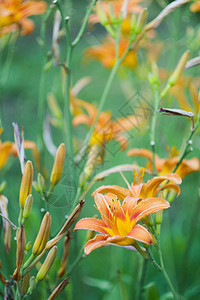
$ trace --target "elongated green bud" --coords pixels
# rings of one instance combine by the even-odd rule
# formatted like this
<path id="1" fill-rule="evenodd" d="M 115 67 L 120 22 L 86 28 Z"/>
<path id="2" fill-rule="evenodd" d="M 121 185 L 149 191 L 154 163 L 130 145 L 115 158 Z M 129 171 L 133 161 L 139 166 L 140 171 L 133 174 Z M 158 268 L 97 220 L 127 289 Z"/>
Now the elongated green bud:
<path id="1" fill-rule="evenodd" d="M 29 291 L 30 293 L 35 289 L 36 285 L 36 280 L 34 276 L 32 276 L 29 281 Z"/>
<path id="2" fill-rule="evenodd" d="M 38 181 L 38 185 L 41 192 L 44 192 L 46 188 L 45 185 L 45 181 L 43 176 L 41 175 L 43 174 L 38 173 L 37 179 Z"/>
<path id="3" fill-rule="evenodd" d="M 37 236 L 33 246 L 32 252 L 34 256 L 36 256 L 40 254 L 43 250 L 45 247 L 48 240 L 50 231 L 51 223 L 51 217 L 48 211 L 43 218 L 40 228 L 40 229 Z"/>
<path id="4" fill-rule="evenodd" d="M 26 244 L 25 249 L 27 252 L 31 249 L 32 245 L 32 241 L 30 241 Z"/>
<path id="5" fill-rule="evenodd" d="M 27 161 L 22 178 L 20 190 L 19 203 L 21 208 L 23 209 L 25 204 L 26 199 L 29 194 L 31 194 L 32 189 L 33 173 L 33 168 L 32 163 L 31 161 Z"/>
<path id="6" fill-rule="evenodd" d="M 2 194 L 6 186 L 6 181 L 3 181 L 0 185 L 0 194 Z"/>
<path id="7" fill-rule="evenodd" d="M 170 77 L 168 81 L 171 86 L 175 85 L 177 81 L 178 81 L 184 70 L 186 64 L 189 58 L 190 52 L 189 50 L 185 52 L 182 56 L 176 68 Z"/>
<path id="8" fill-rule="evenodd" d="M 136 33 L 139 34 L 142 30 L 146 21 L 147 15 L 147 8 L 144 8 L 140 14 L 138 18 L 138 20 L 136 26 Z"/>
<path id="9" fill-rule="evenodd" d="M 40 281 L 41 280 L 46 276 L 50 269 L 55 259 L 57 252 L 57 248 L 55 245 L 49 252 L 45 260 L 36 276 L 36 281 Z"/>
<path id="10" fill-rule="evenodd" d="M 51 174 L 50 180 L 51 184 L 53 187 L 59 182 L 62 175 L 63 167 L 64 167 L 65 153 L 65 146 L 63 142 L 58 148 L 55 159 L 53 167 Z"/>
<path id="11" fill-rule="evenodd" d="M 23 214 L 23 218 L 26 219 L 29 217 L 30 212 L 32 208 L 33 200 L 32 194 L 30 194 L 26 199 L 26 201 L 24 207 Z"/>
<path id="12" fill-rule="evenodd" d="M 176 84 L 183 72 L 186 64 L 189 57 L 190 52 L 188 49 L 182 56 L 176 68 L 168 80 L 168 82 L 166 86 L 162 92 L 161 94 L 161 98 L 165 97 L 168 92 L 171 88 L 173 86 Z"/>

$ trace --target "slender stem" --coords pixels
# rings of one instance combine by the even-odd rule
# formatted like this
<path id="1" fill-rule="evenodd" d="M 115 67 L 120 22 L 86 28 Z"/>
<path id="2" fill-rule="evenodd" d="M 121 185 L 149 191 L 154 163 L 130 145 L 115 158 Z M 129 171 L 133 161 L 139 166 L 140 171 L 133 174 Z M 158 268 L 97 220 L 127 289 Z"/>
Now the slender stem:
<path id="1" fill-rule="evenodd" d="M 96 4 L 98 0 L 93 0 L 89 7 L 88 8 L 86 12 L 86 14 L 84 20 L 80 29 L 79 32 L 76 37 L 72 43 L 72 47 L 76 46 L 79 42 L 81 38 L 82 37 L 87 25 L 89 17 L 92 12 L 94 7 Z"/>
<path id="2" fill-rule="evenodd" d="M 31 255 L 28 259 L 23 266 L 23 270 L 24 270 L 31 264 L 35 257 L 32 253 Z"/>
<path id="3" fill-rule="evenodd" d="M 74 261 L 73 263 L 69 268 L 67 273 L 68 277 L 73 271 L 78 264 L 83 257 L 84 259 L 84 246 L 82 246 L 79 253 L 77 257 Z"/>
<path id="4" fill-rule="evenodd" d="M 190 218 L 191 220 L 189 234 L 185 244 L 185 248 L 183 253 L 183 257 L 182 260 L 184 263 L 185 268 L 182 271 L 182 273 L 180 279 L 180 288 L 185 288 L 184 283 L 187 273 L 188 262 L 189 258 L 192 248 L 192 244 L 194 240 L 194 236 L 196 231 L 198 222 L 200 215 L 200 188 L 199 191 L 199 195 L 197 198 L 197 202 L 193 210 L 192 217 Z"/>
<path id="5" fill-rule="evenodd" d="M 160 266 L 155 260 L 151 250 L 149 246 L 148 251 L 149 259 L 150 259 L 152 263 L 156 268 L 157 270 L 161 272 L 162 270 Z"/>
<path id="6" fill-rule="evenodd" d="M 151 124 L 151 139 L 150 144 L 152 148 L 153 158 L 153 169 L 155 173 L 157 173 L 156 169 L 155 158 L 155 152 L 156 154 L 155 146 L 156 144 L 155 139 L 156 123 L 158 114 L 158 110 L 160 101 L 159 90 L 157 86 L 154 86 L 155 100 L 154 105 L 154 109 Z"/>
<path id="7" fill-rule="evenodd" d="M 38 141 L 38 147 L 40 151 L 41 154 L 43 151 L 44 144 L 43 139 L 43 123 L 44 117 L 45 99 L 45 88 L 46 72 L 44 68 L 45 67 L 43 67 L 41 75 L 40 84 L 39 94 L 38 103 L 38 121 L 39 127 L 38 134 L 38 138 L 37 143 Z"/>
<path id="8" fill-rule="evenodd" d="M 74 154 L 72 140 L 72 116 L 70 110 L 70 95 L 71 75 L 71 65 L 72 49 L 72 45 L 70 33 L 69 28 L 69 16 L 65 17 L 65 16 L 61 7 L 60 3 L 56 0 L 55 4 L 61 15 L 62 20 L 65 26 L 65 31 L 67 43 L 67 50 L 65 66 L 66 73 L 65 75 L 65 79 L 64 100 L 64 112 L 65 116 L 64 120 L 64 133 L 66 146 L 68 146 L 68 154 L 72 162 L 74 158 Z M 72 171 L 74 172 L 74 167 Z"/>
<path id="9" fill-rule="evenodd" d="M 146 273 L 147 269 L 148 261 L 147 259 L 143 259 L 142 262 L 141 271 L 139 275 L 138 286 L 136 297 L 135 296 L 134 294 L 134 298 L 135 300 L 139 300 L 141 299 L 141 295 L 142 289 L 144 285 Z"/>
<path id="10" fill-rule="evenodd" d="M 86 135 L 85 143 L 84 141 L 83 147 L 85 151 L 82 151 L 81 156 L 79 152 L 79 154 L 78 157 L 80 161 L 81 159 L 85 153 L 86 149 L 87 151 L 87 146 L 91 137 L 95 127 L 98 121 L 99 116 L 103 108 L 109 92 L 111 87 L 111 85 L 116 74 L 119 66 L 120 65 L 122 60 L 120 59 L 121 60 L 117 60 L 110 74 L 108 79 L 104 90 L 102 95 L 98 106 L 97 113 L 95 120 L 87 136 Z"/>
<path id="11" fill-rule="evenodd" d="M 158 251 L 159 257 L 161 268 L 162 273 L 173 295 L 175 300 L 178 300 L 178 296 L 177 293 L 176 293 L 172 283 L 166 271 L 164 264 L 162 253 L 160 245 L 160 241 L 158 237 Z"/>
<path id="12" fill-rule="evenodd" d="M 9 224 L 10 222 L 10 224 L 15 231 L 17 228 L 17 226 L 13 223 L 6 217 L 1 213 L 0 212 L 0 216 L 5 219 Z"/>
<path id="13" fill-rule="evenodd" d="M 198 119 L 194 128 L 194 130 L 192 127 L 188 137 L 184 148 L 181 154 L 178 162 L 175 167 L 173 171 L 173 173 L 176 172 L 177 168 L 178 168 L 182 161 L 185 157 L 186 156 L 188 151 L 188 147 L 190 146 L 190 142 L 194 134 L 198 128 L 200 123 L 200 114 L 199 112 Z"/>

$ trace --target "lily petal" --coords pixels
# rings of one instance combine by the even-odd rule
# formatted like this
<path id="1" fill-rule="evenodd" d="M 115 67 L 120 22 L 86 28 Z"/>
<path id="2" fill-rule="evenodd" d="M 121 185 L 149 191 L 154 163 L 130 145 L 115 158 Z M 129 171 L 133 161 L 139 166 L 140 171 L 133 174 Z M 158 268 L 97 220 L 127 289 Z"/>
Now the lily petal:
<path id="1" fill-rule="evenodd" d="M 156 194 L 158 194 L 161 190 L 166 189 L 174 189 L 177 194 L 177 198 L 178 197 L 181 191 L 179 186 L 173 183 L 168 183 L 170 184 L 165 184 L 156 190 Z"/>
<path id="2" fill-rule="evenodd" d="M 133 210 L 137 203 L 138 199 L 138 198 L 128 196 L 123 200 L 122 205 L 123 209 L 125 213 L 126 214 L 131 215 Z"/>
<path id="3" fill-rule="evenodd" d="M 152 245 L 153 241 L 151 234 L 150 234 L 147 229 L 140 225 L 135 225 L 133 229 L 127 236 L 127 237 L 132 238 L 138 241 L 143 242 L 150 245 L 151 243 Z"/>
<path id="4" fill-rule="evenodd" d="M 87 255 L 91 253 L 92 251 L 105 245 L 107 242 L 108 235 L 96 235 L 93 239 L 88 241 L 85 246 L 84 249 L 85 254 Z"/>
<path id="5" fill-rule="evenodd" d="M 152 198 L 154 197 L 144 200 L 140 201 L 138 205 L 134 208 L 133 213 L 131 217 L 131 220 L 135 219 L 135 224 L 140 220 L 146 216 L 153 213 L 169 208 L 170 206 L 169 202 L 163 199 L 159 198 Z"/>
<path id="6" fill-rule="evenodd" d="M 96 189 L 92 194 L 92 197 L 96 192 L 99 193 L 109 193 L 109 192 L 114 194 L 118 196 L 119 198 L 123 200 L 128 196 L 133 196 L 130 190 L 125 188 L 114 185 L 110 185 L 106 186 L 102 186 Z"/>
<path id="7" fill-rule="evenodd" d="M 104 228 L 106 227 L 105 223 L 101 220 L 93 218 L 86 218 L 79 220 L 76 224 L 74 230 L 75 232 L 78 229 L 83 229 L 97 231 L 104 234 L 107 234 L 107 232 Z"/>
<path id="8" fill-rule="evenodd" d="M 153 155 L 151 151 L 144 148 L 139 149 L 137 148 L 133 148 L 135 149 L 130 149 L 127 153 L 128 156 L 139 156 L 147 158 L 150 160 L 152 160 Z"/>
<path id="9" fill-rule="evenodd" d="M 109 207 L 109 203 L 107 202 L 105 197 L 104 196 L 104 195 L 97 193 L 95 193 L 94 196 L 94 198 L 97 208 L 99 211 L 101 215 L 103 221 L 106 225 L 106 226 L 110 228 L 111 226 L 111 221 L 110 223 L 111 218 L 110 217 L 112 213 Z"/>

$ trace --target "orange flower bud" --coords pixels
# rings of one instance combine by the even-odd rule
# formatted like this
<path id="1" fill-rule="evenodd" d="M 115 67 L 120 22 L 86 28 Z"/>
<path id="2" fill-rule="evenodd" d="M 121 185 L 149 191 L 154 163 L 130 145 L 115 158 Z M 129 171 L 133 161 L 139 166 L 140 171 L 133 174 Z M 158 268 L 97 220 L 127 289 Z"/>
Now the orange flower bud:
<path id="1" fill-rule="evenodd" d="M 29 194 L 31 194 L 32 189 L 33 173 L 33 168 L 32 163 L 31 161 L 27 161 L 22 178 L 20 190 L 19 203 L 21 208 L 23 209 L 25 204 L 26 199 Z"/>
<path id="2" fill-rule="evenodd" d="M 62 173 L 64 165 L 65 155 L 65 146 L 63 142 L 59 147 L 57 151 L 53 167 L 51 174 L 50 181 L 52 186 L 55 186 L 60 180 Z"/>
<path id="3" fill-rule="evenodd" d="M 61 266 L 57 274 L 58 277 L 60 277 L 64 276 L 66 267 L 68 261 L 70 246 L 71 243 L 70 230 L 65 237 L 64 242 L 64 248 L 63 255 L 61 263 Z"/>
<path id="4" fill-rule="evenodd" d="M 49 300 L 54 300 L 64 289 L 69 283 L 69 279 L 68 277 L 64 279 L 54 290 L 48 299 Z"/>
<path id="5" fill-rule="evenodd" d="M 33 246 L 32 252 L 34 256 L 36 256 L 40 254 L 43 250 L 45 247 L 49 237 L 51 222 L 51 217 L 48 211 L 43 218 L 40 228 L 40 229 L 37 236 Z"/>
<path id="6" fill-rule="evenodd" d="M 83 201 L 85 200 L 81 200 L 80 202 L 75 208 L 63 226 L 59 232 L 54 238 L 49 241 L 48 242 L 46 246 L 46 250 L 47 250 L 58 244 L 58 243 L 62 237 L 69 229 L 76 220 L 80 214 L 80 213 L 85 202 Z"/>
<path id="7" fill-rule="evenodd" d="M 16 268 L 13 274 L 13 278 L 17 281 L 19 281 L 21 278 L 20 270 L 23 262 L 25 246 L 25 230 L 23 225 L 21 225 L 17 233 L 17 246 L 16 263 Z"/>

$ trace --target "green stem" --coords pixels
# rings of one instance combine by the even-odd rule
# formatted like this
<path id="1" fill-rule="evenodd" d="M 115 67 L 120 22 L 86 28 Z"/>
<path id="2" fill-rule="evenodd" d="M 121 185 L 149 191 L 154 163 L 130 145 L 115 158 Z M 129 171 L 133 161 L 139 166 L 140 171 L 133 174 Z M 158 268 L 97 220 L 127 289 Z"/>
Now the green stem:
<path id="1" fill-rule="evenodd" d="M 188 261 L 191 253 L 193 241 L 195 240 L 194 237 L 197 227 L 198 222 L 200 215 L 200 188 L 199 191 L 199 195 L 197 198 L 197 202 L 195 206 L 194 207 L 191 219 L 189 234 L 185 244 L 185 248 L 183 253 L 183 257 L 182 260 L 184 263 L 185 268 L 182 271 L 182 273 L 180 279 L 180 288 L 182 288 L 183 289 L 185 287 L 184 282 L 186 277 L 188 273 L 187 274 Z"/>
<path id="2" fill-rule="evenodd" d="M 84 246 L 82 246 L 80 251 L 77 257 L 74 261 L 73 263 L 68 269 L 67 275 L 69 276 L 73 271 L 78 264 L 83 257 L 84 259 Z"/>
<path id="3" fill-rule="evenodd" d="M 164 264 L 162 253 L 160 245 L 160 242 L 158 238 L 158 251 L 160 263 L 161 269 L 161 271 L 167 283 L 169 288 L 171 291 L 173 295 L 175 300 L 178 300 L 179 299 L 177 293 L 176 293 L 172 283 L 166 271 Z"/>
<path id="4" fill-rule="evenodd" d="M 135 296 L 134 294 L 134 298 L 135 300 L 139 300 L 141 299 L 141 295 L 142 289 L 144 285 L 146 273 L 147 269 L 148 261 L 147 259 L 144 259 L 142 260 L 141 271 L 138 276 L 139 276 L 138 285 L 137 293 L 136 294 L 136 298 Z"/>
<path id="5" fill-rule="evenodd" d="M 198 119 L 194 128 L 194 130 L 192 127 L 188 137 L 184 148 L 181 154 L 178 162 L 175 167 L 173 171 L 173 173 L 176 172 L 177 169 L 181 163 L 183 159 L 184 159 L 188 152 L 188 147 L 192 144 L 190 143 L 192 138 L 194 134 L 198 128 L 200 123 L 200 113 L 199 111 Z"/>
<path id="6" fill-rule="evenodd" d="M 23 266 L 23 270 L 24 270 L 31 264 L 35 257 L 32 253 L 31 255 L 28 260 L 27 260 Z"/>
<path id="7" fill-rule="evenodd" d="M 152 263 L 156 268 L 157 270 L 161 272 L 162 270 L 160 266 L 155 260 L 151 250 L 149 246 L 148 251 L 149 259 L 150 259 Z"/>
<path id="8" fill-rule="evenodd" d="M 155 100 L 154 105 L 154 109 L 151 124 L 151 139 L 150 144 L 152 148 L 153 158 L 153 169 L 155 173 L 157 173 L 155 161 L 155 155 L 156 151 L 155 148 L 156 142 L 155 140 L 156 124 L 158 114 L 158 110 L 160 101 L 159 90 L 157 86 L 154 86 Z"/>
<path id="9" fill-rule="evenodd" d="M 86 12 L 86 14 L 84 20 L 80 29 L 79 32 L 76 37 L 72 43 L 72 47 L 75 47 L 79 42 L 81 38 L 82 37 L 87 25 L 89 17 L 92 12 L 94 7 L 96 4 L 98 0 L 93 0 L 89 7 L 88 8 Z"/>
<path id="10" fill-rule="evenodd" d="M 42 157 L 42 153 L 44 149 L 43 134 L 43 124 L 44 116 L 45 98 L 45 88 L 46 72 L 43 67 L 41 75 L 40 84 L 39 94 L 38 101 L 38 125 L 39 123 L 38 137 L 37 141 L 39 150 Z"/>

